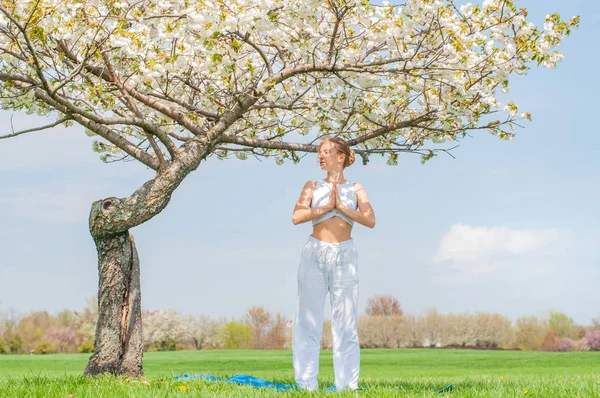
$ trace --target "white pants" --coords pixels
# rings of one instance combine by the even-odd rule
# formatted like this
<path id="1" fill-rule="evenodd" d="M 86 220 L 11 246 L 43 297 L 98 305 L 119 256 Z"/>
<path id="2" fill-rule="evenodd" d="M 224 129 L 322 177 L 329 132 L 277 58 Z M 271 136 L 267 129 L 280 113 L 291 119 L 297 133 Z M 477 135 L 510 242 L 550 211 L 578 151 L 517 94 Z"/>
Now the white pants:
<path id="1" fill-rule="evenodd" d="M 300 388 L 314 390 L 318 388 L 319 353 L 323 324 L 323 314 L 326 295 L 329 291 L 332 311 L 332 319 L 333 361 L 335 377 L 335 386 L 337 390 L 348 389 L 357 389 L 360 365 L 360 354 L 357 327 L 357 312 L 359 285 L 358 256 L 353 240 L 337 243 L 328 243 L 317 240 L 311 236 L 303 249 L 298 274 L 298 294 L 293 333 L 293 362 L 296 382 Z"/>

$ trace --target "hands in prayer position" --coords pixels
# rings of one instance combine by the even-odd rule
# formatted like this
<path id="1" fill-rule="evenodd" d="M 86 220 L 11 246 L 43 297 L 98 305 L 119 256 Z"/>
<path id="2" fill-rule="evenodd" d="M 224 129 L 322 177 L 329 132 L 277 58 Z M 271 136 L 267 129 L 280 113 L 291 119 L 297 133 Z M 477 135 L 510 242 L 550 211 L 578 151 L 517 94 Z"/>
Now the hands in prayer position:
<path id="1" fill-rule="evenodd" d="M 344 207 L 342 202 L 339 196 L 338 187 L 338 183 L 334 182 L 332 185 L 332 190 L 330 195 L 329 200 L 326 206 L 324 206 L 327 210 L 328 211 L 334 210 L 335 209 L 340 210 Z"/>

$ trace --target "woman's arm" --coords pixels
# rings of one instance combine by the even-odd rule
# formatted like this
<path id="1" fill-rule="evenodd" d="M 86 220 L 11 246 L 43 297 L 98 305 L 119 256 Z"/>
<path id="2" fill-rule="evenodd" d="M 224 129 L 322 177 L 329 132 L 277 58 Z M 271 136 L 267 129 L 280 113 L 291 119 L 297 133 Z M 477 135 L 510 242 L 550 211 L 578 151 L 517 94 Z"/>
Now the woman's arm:
<path id="1" fill-rule="evenodd" d="M 296 204 L 293 212 L 292 219 L 293 224 L 296 225 L 313 220 L 332 210 L 335 206 L 336 200 L 336 195 L 330 195 L 330 199 L 326 206 L 315 208 L 310 208 L 313 192 L 316 185 L 316 181 L 309 181 L 304 186 L 301 192 L 299 199 Z M 334 184 L 333 191 L 337 193 L 337 184 Z"/>
<path id="2" fill-rule="evenodd" d="M 344 206 L 337 196 L 338 194 L 336 189 L 336 209 L 349 218 L 357 222 L 370 228 L 374 228 L 375 224 L 375 217 L 373 209 L 368 199 L 367 192 L 361 184 L 355 183 L 354 185 L 357 197 L 358 210 L 354 210 Z"/>

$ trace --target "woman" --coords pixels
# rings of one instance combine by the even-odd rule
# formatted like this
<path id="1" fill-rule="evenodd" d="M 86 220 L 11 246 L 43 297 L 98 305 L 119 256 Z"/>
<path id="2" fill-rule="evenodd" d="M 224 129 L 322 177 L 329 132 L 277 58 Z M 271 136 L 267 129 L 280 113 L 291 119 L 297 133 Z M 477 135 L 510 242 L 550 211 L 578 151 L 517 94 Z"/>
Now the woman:
<path id="1" fill-rule="evenodd" d="M 296 381 L 300 388 L 311 390 L 318 389 L 319 353 L 326 293 L 330 293 L 332 316 L 333 357 L 336 389 L 357 389 L 360 363 L 360 356 L 357 327 L 358 283 L 358 256 L 351 235 L 354 222 L 373 228 L 375 224 L 374 212 L 368 200 L 367 192 L 360 184 L 347 182 L 343 170 L 353 163 L 355 155 L 346 142 L 339 138 L 329 138 L 320 144 L 318 156 L 321 169 L 327 172 L 325 180 L 307 182 L 294 209 L 292 220 L 295 225 L 312 220 L 313 231 L 302 251 L 298 274 L 298 294 L 293 337 L 293 361 Z"/>

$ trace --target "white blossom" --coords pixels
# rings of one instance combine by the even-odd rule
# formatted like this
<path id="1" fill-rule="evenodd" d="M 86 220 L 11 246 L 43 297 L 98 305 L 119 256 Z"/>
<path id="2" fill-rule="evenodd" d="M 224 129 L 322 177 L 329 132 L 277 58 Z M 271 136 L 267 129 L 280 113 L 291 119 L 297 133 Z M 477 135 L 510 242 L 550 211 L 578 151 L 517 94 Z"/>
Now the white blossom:
<path id="1" fill-rule="evenodd" d="M 349 1 L 343 24 L 337 24 L 337 17 L 327 2 L 315 0 L 245 0 L 229 1 L 149 0 L 108 2 L 104 0 L 19 0 L 6 8 L 11 18 L 24 22 L 36 3 L 44 18 L 33 18 L 28 30 L 39 63 L 34 63 L 25 40 L 5 13 L 0 15 L 0 72 L 5 76 L 21 76 L 36 82 L 35 87 L 55 87 L 76 112 L 104 120 L 120 115 L 132 119 L 140 112 L 146 122 L 178 137 L 194 136 L 217 125 L 213 115 L 223 115 L 235 108 L 244 96 L 257 95 L 256 102 L 227 127 L 230 134 L 265 140 L 291 133 L 306 134 L 315 127 L 323 133 L 334 132 L 346 138 L 357 137 L 386 125 L 414 119 L 430 111 L 435 117 L 428 126 L 450 132 L 478 128 L 492 108 L 498 106 L 497 92 L 509 92 L 505 82 L 511 74 L 526 74 L 532 63 L 554 68 L 564 57 L 556 50 L 569 30 L 576 27 L 579 19 L 563 22 L 556 14 L 547 15 L 541 31 L 509 0 L 484 0 L 481 8 L 470 3 L 460 6 L 460 14 L 444 0 L 409 0 L 400 6 L 374 6 L 364 1 Z M 46 115 L 55 108 L 36 95 L 31 86 L 18 80 L 0 80 L 1 106 Z M 136 111 L 109 77 L 107 62 L 127 90 L 167 105 L 191 121 L 186 126 L 147 102 L 136 100 Z M 110 124 L 123 137 L 148 148 L 146 132 L 137 125 Z M 442 141 L 449 137 L 433 137 L 428 129 L 415 129 L 393 133 L 409 137 L 418 143 L 435 138 Z M 373 147 L 391 148 L 396 139 L 393 135 L 372 140 Z M 278 74 L 293 69 L 297 71 L 278 81 Z M 509 108 L 507 123 L 519 115 Z M 188 128 L 191 123 L 199 130 L 193 135 Z M 91 70 L 80 71 L 83 60 Z M 433 21 L 440 26 L 430 30 Z M 100 77 L 94 70 L 106 71 Z M 265 152 L 282 156 L 282 152 Z"/>

